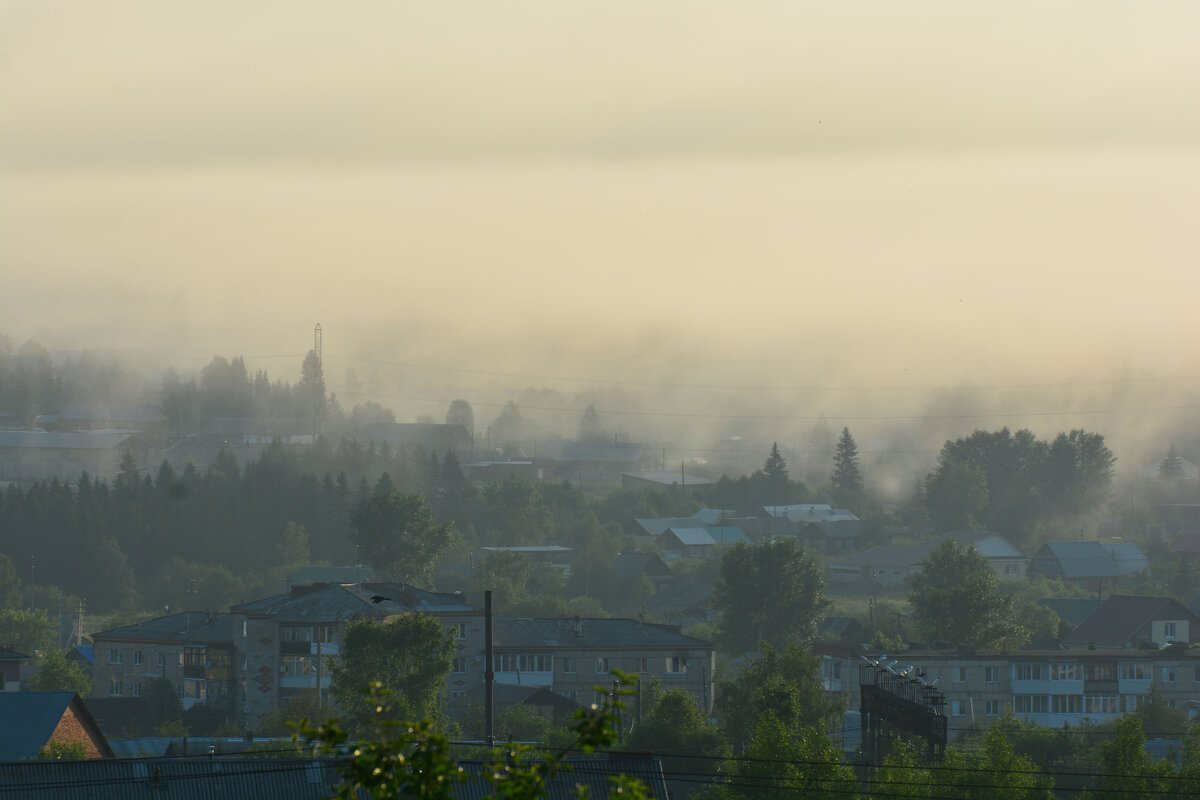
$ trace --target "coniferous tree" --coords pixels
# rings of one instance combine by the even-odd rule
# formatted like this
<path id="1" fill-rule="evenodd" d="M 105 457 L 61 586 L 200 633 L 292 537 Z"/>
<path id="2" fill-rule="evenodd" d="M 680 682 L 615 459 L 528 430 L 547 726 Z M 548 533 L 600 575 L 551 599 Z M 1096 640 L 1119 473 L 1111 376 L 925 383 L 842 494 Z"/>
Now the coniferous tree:
<path id="1" fill-rule="evenodd" d="M 863 494 L 863 480 L 860 468 L 857 445 L 847 426 L 843 431 L 836 445 L 834 467 L 832 479 L 833 500 L 837 506 L 854 510 L 861 505 Z"/>
<path id="2" fill-rule="evenodd" d="M 771 450 L 762 467 L 762 473 L 765 478 L 766 502 L 771 503 L 787 503 L 790 482 L 787 465 L 780 452 L 777 443 L 773 443 Z"/>

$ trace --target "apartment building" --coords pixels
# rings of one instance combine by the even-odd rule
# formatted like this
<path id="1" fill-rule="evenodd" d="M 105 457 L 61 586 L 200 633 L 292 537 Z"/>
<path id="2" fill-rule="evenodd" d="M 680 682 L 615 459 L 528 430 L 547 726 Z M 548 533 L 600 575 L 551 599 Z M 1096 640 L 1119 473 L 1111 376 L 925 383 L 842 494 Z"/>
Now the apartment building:
<path id="1" fill-rule="evenodd" d="M 677 626 L 646 623 L 631 619 L 534 619 L 506 618 L 495 620 L 493 636 L 495 681 L 500 684 L 542 686 L 584 705 L 596 702 L 604 692 L 611 689 L 611 670 L 616 669 L 644 678 L 654 677 L 664 689 L 680 688 L 688 691 L 702 708 L 711 710 L 713 702 L 713 678 L 717 655 L 712 644 L 683 634 Z"/>
<path id="2" fill-rule="evenodd" d="M 885 659 L 899 671 L 914 664 L 927 682 L 934 682 L 946 696 L 951 738 L 964 727 L 986 726 L 1008 709 L 1037 725 L 1049 727 L 1109 721 L 1122 714 L 1135 711 L 1155 688 L 1171 706 L 1191 710 L 1193 703 L 1200 704 L 1200 653 L 1181 645 L 1173 645 L 1161 648 L 1028 651 L 908 651 Z M 851 711 L 859 707 L 859 692 L 854 665 L 848 658 L 824 667 L 839 674 L 838 688 L 847 689 Z"/>

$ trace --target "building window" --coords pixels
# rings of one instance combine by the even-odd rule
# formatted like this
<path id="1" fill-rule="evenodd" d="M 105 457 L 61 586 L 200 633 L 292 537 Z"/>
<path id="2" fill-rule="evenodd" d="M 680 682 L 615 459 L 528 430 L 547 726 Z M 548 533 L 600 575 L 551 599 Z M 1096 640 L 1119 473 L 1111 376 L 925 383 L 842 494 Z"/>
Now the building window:
<path id="1" fill-rule="evenodd" d="M 109 664 L 121 664 L 122 662 L 121 653 L 119 649 L 113 648 L 109 650 L 108 661 Z"/>
<path id="2" fill-rule="evenodd" d="M 1084 709 L 1085 713 L 1117 713 L 1119 706 L 1119 700 L 1117 695 L 1084 695 Z"/>
<path id="3" fill-rule="evenodd" d="M 283 674 L 289 676 L 307 676 L 315 672 L 311 658 L 304 656 L 285 656 L 282 658 Z"/>
<path id="4" fill-rule="evenodd" d="M 452 674 L 465 674 L 467 670 L 466 667 L 466 659 L 463 657 L 455 657 L 452 661 Z"/>
<path id="5" fill-rule="evenodd" d="M 1080 679 L 1078 664 L 1070 664 L 1057 663 L 1049 665 L 1049 680 L 1056 681 L 1069 680 L 1074 681 Z"/>
<path id="6" fill-rule="evenodd" d="M 998 716 L 1000 712 L 1001 701 L 996 699 L 986 700 L 986 715 L 991 716 Z"/>
<path id="7" fill-rule="evenodd" d="M 1162 682 L 1167 683 L 1174 683 L 1176 680 L 1176 666 L 1162 667 Z"/>
<path id="8" fill-rule="evenodd" d="M 141 682 L 134 682 L 132 685 L 132 695 L 135 697 L 141 697 Z"/>
<path id="9" fill-rule="evenodd" d="M 1175 638 L 1176 634 L 1176 622 L 1164 622 L 1163 628 L 1164 638 L 1171 639 Z"/>
<path id="10" fill-rule="evenodd" d="M 1039 663 L 1018 663 L 1014 665 L 1014 680 L 1019 680 L 1026 681 L 1043 679 L 1043 665 Z"/>
<path id="11" fill-rule="evenodd" d="M 594 697 L 593 702 L 595 706 L 600 706 L 609 700 L 610 694 L 604 691 L 596 690 L 594 693 Z"/>
<path id="12" fill-rule="evenodd" d="M 157 666 L 161 668 L 165 666 L 165 654 L 161 651 L 156 651 L 156 662 Z"/>
<path id="13" fill-rule="evenodd" d="M 953 676 L 952 680 L 955 682 L 964 683 L 967 681 L 967 671 L 965 666 L 958 666 L 953 668 Z"/>
<path id="14" fill-rule="evenodd" d="M 466 638 L 466 623 L 454 623 L 449 626 L 449 629 L 454 639 L 459 640 Z"/>
<path id="15" fill-rule="evenodd" d="M 1015 695 L 1013 699 L 1014 703 L 1014 712 L 1019 714 L 1038 713 L 1046 713 L 1049 709 L 1049 695 Z"/>
<path id="16" fill-rule="evenodd" d="M 641 673 L 645 673 L 649 672 L 649 659 L 645 658 L 637 659 L 637 665 L 634 671 Z"/>
<path id="17" fill-rule="evenodd" d="M 189 699 L 201 702 L 207 700 L 207 689 L 206 682 L 202 679 L 185 679 L 183 686 L 183 699 Z"/>
<path id="18" fill-rule="evenodd" d="M 1005 570 L 1004 568 L 1005 576 L 1008 577 L 1019 576 L 1019 566 L 1016 564 L 1005 564 Z"/>
<path id="19" fill-rule="evenodd" d="M 1084 666 L 1083 679 L 1091 681 L 1113 681 L 1117 679 L 1117 669 L 1115 664 L 1111 662 L 1090 662 Z"/>
<path id="20" fill-rule="evenodd" d="M 999 666 L 989 666 L 985 668 L 985 678 L 987 683 L 997 683 L 999 680 Z"/>
<path id="21" fill-rule="evenodd" d="M 610 659 L 606 657 L 596 659 L 596 667 L 595 669 L 596 673 L 602 673 L 607 674 L 610 670 Z"/>
<path id="22" fill-rule="evenodd" d="M 521 654 L 518 659 L 518 669 L 522 672 L 551 672 L 553 663 L 552 656 L 548 654 Z"/>
<path id="23" fill-rule="evenodd" d="M 1137 711 L 1140 705 L 1144 704 L 1146 695 L 1130 695 L 1120 695 L 1120 709 L 1121 713 L 1132 713 Z"/>
<path id="24" fill-rule="evenodd" d="M 576 659 L 572 658 L 562 658 L 561 661 L 563 673 L 570 674 L 574 674 L 576 671 Z"/>
<path id="25" fill-rule="evenodd" d="M 1140 662 L 1123 662 L 1119 664 L 1119 676 L 1120 680 L 1146 680 L 1150 678 L 1150 671 L 1144 663 Z"/>
<path id="26" fill-rule="evenodd" d="M 1052 699 L 1051 708 L 1054 713 L 1081 713 L 1083 704 L 1082 695 L 1052 695 Z"/>
<path id="27" fill-rule="evenodd" d="M 666 672 L 677 674 L 687 672 L 687 659 L 678 656 L 676 657 L 671 657 L 666 660 Z"/>
<path id="28" fill-rule="evenodd" d="M 121 696 L 123 687 L 120 680 L 114 680 L 110 682 L 110 696 Z"/>
<path id="29" fill-rule="evenodd" d="M 132 661 L 134 665 L 139 665 L 139 666 L 143 664 L 143 653 L 141 649 L 136 649 L 132 651 Z"/>
<path id="30" fill-rule="evenodd" d="M 577 696 L 577 690 L 573 689 L 565 690 L 561 692 L 562 696 L 566 698 L 571 700 L 575 700 Z"/>
<path id="31" fill-rule="evenodd" d="M 966 713 L 964 701 L 955 699 L 950 702 L 952 716 L 965 716 Z"/>

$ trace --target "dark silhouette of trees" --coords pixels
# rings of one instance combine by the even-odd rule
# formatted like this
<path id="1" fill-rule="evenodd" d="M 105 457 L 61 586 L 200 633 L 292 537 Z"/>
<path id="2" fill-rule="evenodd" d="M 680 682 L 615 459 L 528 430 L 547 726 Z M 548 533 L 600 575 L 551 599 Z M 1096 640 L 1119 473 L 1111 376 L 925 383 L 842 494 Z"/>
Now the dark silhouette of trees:
<path id="1" fill-rule="evenodd" d="M 856 511 L 860 511 L 864 493 L 863 478 L 861 472 L 857 445 L 847 426 L 842 432 L 837 442 L 834 459 L 834 468 L 831 479 L 833 499 L 836 506 Z"/>
<path id="2" fill-rule="evenodd" d="M 743 544 L 733 547 L 722 557 L 713 605 L 718 615 L 718 623 L 725 649 L 734 654 L 760 649 L 762 642 L 782 647 L 795 640 L 806 645 L 815 638 L 817 622 L 829 604 L 824 593 L 825 586 L 822 570 L 795 540 L 789 539 L 749 546 Z"/>
<path id="3" fill-rule="evenodd" d="M 445 420 L 446 424 L 461 424 L 472 437 L 475 432 L 474 415 L 472 407 L 466 400 L 460 399 L 456 399 L 450 403 L 446 413 Z"/>

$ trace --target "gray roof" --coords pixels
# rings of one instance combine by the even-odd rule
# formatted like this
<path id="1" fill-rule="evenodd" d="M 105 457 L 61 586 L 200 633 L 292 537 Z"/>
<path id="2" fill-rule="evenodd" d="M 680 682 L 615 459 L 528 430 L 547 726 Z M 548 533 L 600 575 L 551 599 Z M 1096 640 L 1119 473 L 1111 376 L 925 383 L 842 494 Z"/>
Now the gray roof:
<path id="1" fill-rule="evenodd" d="M 791 504 L 789 505 L 774 505 L 762 507 L 760 514 L 767 516 L 785 518 L 793 522 L 804 523 L 812 523 L 832 521 L 856 521 L 860 519 L 847 509 L 836 509 L 827 504 Z"/>
<path id="2" fill-rule="evenodd" d="M 1133 543 L 1086 541 L 1062 541 L 1058 542 L 1047 542 L 1035 556 L 1031 569 L 1040 574 L 1047 571 L 1041 562 L 1052 561 L 1060 565 L 1062 577 L 1070 578 L 1105 577 L 1119 577 L 1132 575 L 1148 568 L 1148 560 Z"/>
<path id="3" fill-rule="evenodd" d="M 705 608 L 709 600 L 715 592 L 715 586 L 711 584 L 683 584 L 663 587 L 645 601 L 646 610 L 659 617 L 668 617 L 685 612 Z"/>
<path id="4" fill-rule="evenodd" d="M 1101 601 L 1094 597 L 1089 598 L 1041 598 L 1037 600 L 1037 604 L 1050 608 L 1062 619 L 1066 620 L 1077 626 L 1097 609 Z"/>
<path id="5" fill-rule="evenodd" d="M 890 568 L 899 568 L 917 565 L 944 541 L 954 540 L 965 548 L 976 547 L 985 558 L 1011 558 L 1022 557 L 1020 552 L 1000 536 L 988 532 L 951 533 L 916 545 L 878 547 L 842 558 L 829 564 L 830 569 L 858 569 L 866 566 Z"/>
<path id="6" fill-rule="evenodd" d="M 480 613 L 480 609 L 467 603 L 460 596 L 428 592 L 404 584 L 388 583 L 365 583 L 361 584 L 316 584 L 292 587 L 291 592 L 239 605 L 232 608 L 232 612 L 254 616 L 271 616 L 285 622 L 341 622 L 365 616 L 379 618 L 419 611 L 427 613 Z M 372 597 L 384 598 L 379 602 L 373 602 Z"/>
<path id="7" fill-rule="evenodd" d="M 664 536 L 673 536 L 682 546 L 711 546 L 717 544 L 712 535 L 704 527 L 670 527 Z"/>
<path id="8" fill-rule="evenodd" d="M 127 431 L 92 431 L 70 432 L 22 431 L 0 431 L 0 447 L 46 448 L 88 450 L 112 450 L 122 447 L 146 448 L 145 442 L 135 434 Z"/>
<path id="9" fill-rule="evenodd" d="M 613 650 L 645 648 L 713 649 L 710 643 L 682 634 L 676 626 L 642 623 L 637 620 L 589 618 L 580 620 L 540 618 L 503 618 L 494 620 L 494 647 L 513 649 L 571 649 L 580 648 Z"/>
<path id="10" fill-rule="evenodd" d="M 715 482 L 708 478 L 700 477 L 693 474 L 682 474 L 678 471 L 668 470 L 622 472 L 621 475 L 652 483 L 668 486 L 674 485 L 691 486 L 704 486 L 711 485 Z"/>
<path id="11" fill-rule="evenodd" d="M 624 583 L 633 581 L 638 575 L 645 574 L 652 577 L 667 577 L 674 579 L 674 572 L 658 554 L 653 552 L 638 553 L 620 553 L 611 560 L 615 580 Z"/>
<path id="12" fill-rule="evenodd" d="M 727 517 L 737 516 L 736 510 L 704 508 L 694 514 L 693 517 L 702 521 L 707 525 L 715 525 L 719 524 Z"/>
<path id="13" fill-rule="evenodd" d="M 856 520 L 830 520 L 807 523 L 806 529 L 810 528 L 820 532 L 824 537 L 832 539 L 839 539 L 856 538 L 862 531 L 862 521 Z"/>
<path id="14" fill-rule="evenodd" d="M 698 527 L 696 517 L 678 517 L 676 518 L 638 518 L 633 521 L 649 536 L 656 537 L 673 527 Z"/>
<path id="15" fill-rule="evenodd" d="M 489 552 L 543 553 L 560 554 L 573 552 L 573 548 L 557 545 L 546 545 L 542 546 L 484 546 L 479 549 Z"/>
<path id="16" fill-rule="evenodd" d="M 1200 618 L 1173 598 L 1114 595 L 1105 599 L 1099 607 L 1063 639 L 1063 644 L 1078 646 L 1117 647 L 1137 646 L 1138 642 L 1134 641 L 1137 633 L 1153 620 L 1188 620 L 1192 626 L 1200 625 Z"/>
<path id="17" fill-rule="evenodd" d="M 65 409 L 57 415 L 59 420 L 86 421 L 102 421 L 148 423 L 161 423 L 167 419 L 160 407 L 151 403 L 113 403 L 76 401 L 69 403 Z"/>
<path id="18" fill-rule="evenodd" d="M 563 441 L 539 443 L 537 447 L 536 460 L 541 461 L 636 464 L 641 458 L 646 448 L 646 444 L 631 442 L 588 442 Z"/>
<path id="19" fill-rule="evenodd" d="M 239 435 L 247 434 L 291 436 L 313 433 L 312 420 L 296 419 L 274 419 L 227 417 L 217 417 L 212 419 L 201 428 L 201 434 L 206 435 L 232 434 Z"/>
<path id="20" fill-rule="evenodd" d="M 72 708 L 78 719 L 99 739 L 102 753 L 107 747 L 98 727 L 76 693 L 72 691 L 52 692 L 0 692 L 0 762 L 13 761 L 33 758 L 50 740 L 68 708 Z"/>
<path id="21" fill-rule="evenodd" d="M 112 629 L 94 634 L 93 640 L 149 641 L 199 645 L 222 644 L 233 645 L 233 616 L 227 613 L 209 614 L 205 612 L 182 612 Z"/>

